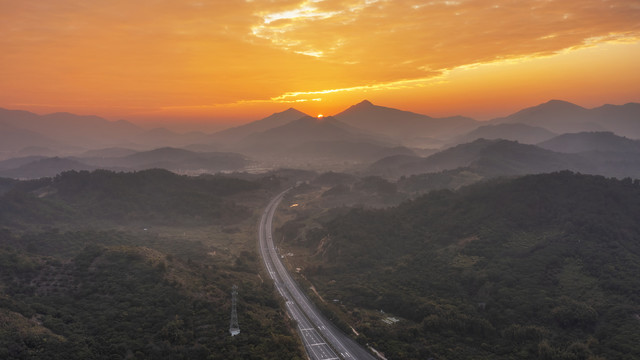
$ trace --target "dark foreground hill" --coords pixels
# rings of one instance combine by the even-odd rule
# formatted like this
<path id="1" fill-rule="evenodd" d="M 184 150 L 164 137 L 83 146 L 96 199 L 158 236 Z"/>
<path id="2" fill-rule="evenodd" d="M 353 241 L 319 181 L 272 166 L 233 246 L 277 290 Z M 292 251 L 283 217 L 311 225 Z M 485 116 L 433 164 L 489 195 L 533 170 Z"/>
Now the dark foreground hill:
<path id="1" fill-rule="evenodd" d="M 257 189 L 257 183 L 244 180 L 222 177 L 192 177 L 177 175 L 168 171 L 156 169 L 130 173 L 117 173 L 105 170 L 72 172 L 66 172 L 56 177 L 24 182 L 14 186 L 12 190 L 3 195 L 0 205 L 0 224 L 47 223 L 54 224 L 58 222 L 77 224 L 116 221 L 120 223 L 135 223 L 159 225 L 210 224 L 230 224 L 241 220 L 249 216 L 250 210 L 229 200 L 228 196 Z"/>
<path id="2" fill-rule="evenodd" d="M 326 221 L 321 228 L 301 230 L 298 235 L 316 254 L 304 266 L 304 273 L 324 296 L 339 299 L 348 313 L 347 318 L 361 333 L 362 341 L 372 343 L 388 357 L 397 359 L 640 359 L 640 222 L 640 182 L 561 172 L 479 184 L 456 191 L 438 191 L 387 210 L 355 209 Z M 380 321 L 387 315 L 402 319 L 397 323 Z"/>
<path id="3" fill-rule="evenodd" d="M 0 199 L 0 359 L 302 359 L 303 351 L 288 324 L 271 286 L 256 276 L 262 267 L 255 249 L 252 212 L 238 202 L 250 199 L 261 203 L 268 199 L 258 182 L 210 176 L 196 178 L 176 175 L 165 170 L 152 170 L 135 173 L 116 173 L 105 171 L 65 173 L 55 178 L 20 182 L 3 180 L 0 185 L 10 188 Z M 232 285 L 239 285 L 238 316 L 241 333 L 233 338 L 228 334 Z"/>

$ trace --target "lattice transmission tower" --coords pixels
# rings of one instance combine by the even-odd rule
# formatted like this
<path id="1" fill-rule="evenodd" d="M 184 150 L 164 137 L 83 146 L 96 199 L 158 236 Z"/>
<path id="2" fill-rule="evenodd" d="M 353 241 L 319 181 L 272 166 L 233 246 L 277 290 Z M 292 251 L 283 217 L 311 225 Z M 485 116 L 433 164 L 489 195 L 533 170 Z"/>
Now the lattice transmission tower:
<path id="1" fill-rule="evenodd" d="M 232 305 L 230 325 L 229 331 L 230 331 L 231 336 L 235 336 L 239 334 L 240 330 L 238 322 L 236 307 L 237 299 L 237 291 L 238 287 L 235 285 L 233 285 L 232 290 Z"/>

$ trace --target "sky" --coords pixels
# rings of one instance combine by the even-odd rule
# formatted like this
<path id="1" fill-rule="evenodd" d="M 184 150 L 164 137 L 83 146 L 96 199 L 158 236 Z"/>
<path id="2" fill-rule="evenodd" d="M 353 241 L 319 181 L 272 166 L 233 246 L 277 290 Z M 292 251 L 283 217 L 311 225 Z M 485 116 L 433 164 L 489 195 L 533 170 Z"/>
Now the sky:
<path id="1" fill-rule="evenodd" d="M 0 0 L 0 107 L 44 113 L 63 111 L 143 122 L 160 122 L 219 126 L 255 120 L 292 107 L 313 115 L 331 115 L 365 99 L 380 105 L 436 116 L 466 115 L 484 121 L 553 99 L 563 99 L 585 107 L 640 102 L 640 0 L 461 0 L 455 1 L 373 0 Z"/>

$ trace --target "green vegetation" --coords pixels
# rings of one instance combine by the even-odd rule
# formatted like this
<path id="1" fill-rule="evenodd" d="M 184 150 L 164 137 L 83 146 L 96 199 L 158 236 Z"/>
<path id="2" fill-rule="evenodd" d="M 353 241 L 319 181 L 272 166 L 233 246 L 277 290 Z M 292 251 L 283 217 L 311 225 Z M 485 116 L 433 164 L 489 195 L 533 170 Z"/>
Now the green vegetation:
<path id="1" fill-rule="evenodd" d="M 190 177 L 177 175 L 165 170 L 156 169 L 132 173 L 116 173 L 104 170 L 75 172 L 66 172 L 55 177 L 23 182 L 4 195 L 0 208 L 0 220 L 4 224 L 11 224 L 28 222 L 43 223 L 66 222 L 64 223 L 105 222 L 180 225 L 229 224 L 247 218 L 252 211 L 226 199 L 232 195 L 257 189 L 259 185 L 248 181 L 224 177 Z"/>
<path id="2" fill-rule="evenodd" d="M 4 194 L 5 193 L 18 183 L 18 181 L 13 179 L 5 178 L 0 178 L 0 195 Z"/>
<path id="3" fill-rule="evenodd" d="M 303 351 L 291 324 L 287 320 L 273 286 L 258 276 L 261 265 L 255 246 L 255 217 L 249 206 L 266 201 L 270 195 L 262 186 L 263 182 L 213 176 L 193 177 L 179 176 L 160 169 L 133 173 L 116 173 L 105 171 L 64 173 L 56 178 L 20 182 L 0 197 L 0 359 L 303 359 Z M 238 316 L 242 333 L 232 338 L 228 333 L 230 310 L 231 288 L 235 283 L 239 286 Z"/>
<path id="4" fill-rule="evenodd" d="M 319 223 L 310 218 L 308 207 L 280 228 L 287 247 L 307 247 L 308 257 L 290 258 L 324 298 L 340 301 L 334 308 L 361 333 L 358 341 L 369 343 L 392 359 L 592 359 L 636 359 L 640 356 L 640 181 L 618 180 L 561 172 L 513 179 L 499 179 L 466 187 L 457 191 L 439 190 L 389 209 L 340 209 L 322 213 Z M 398 323 L 387 317 L 398 317 Z"/>

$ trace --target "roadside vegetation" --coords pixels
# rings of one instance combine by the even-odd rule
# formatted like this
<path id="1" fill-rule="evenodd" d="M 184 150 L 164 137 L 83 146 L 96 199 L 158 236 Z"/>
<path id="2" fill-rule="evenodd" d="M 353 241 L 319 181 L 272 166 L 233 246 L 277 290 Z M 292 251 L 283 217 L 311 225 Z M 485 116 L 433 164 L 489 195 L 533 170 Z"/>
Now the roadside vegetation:
<path id="1" fill-rule="evenodd" d="M 476 184 L 456 191 L 446 190 L 435 191 L 394 207 L 379 209 L 363 207 L 326 209 L 319 206 L 323 202 L 310 193 L 297 195 L 289 200 L 300 206 L 281 210 L 284 216 L 278 230 L 282 251 L 294 253 L 287 260 L 322 296 L 328 309 L 359 332 L 359 341 L 370 344 L 391 359 L 634 359 L 640 357 L 640 257 L 640 182 L 561 172 L 510 179 L 498 179 Z"/>
<path id="2" fill-rule="evenodd" d="M 255 226 L 257 219 L 254 213 L 286 179 L 276 176 L 243 180 L 229 176 L 182 177 L 161 169 L 133 173 L 116 173 L 108 171 L 68 172 L 56 177 L 8 184 L 0 199 L 0 359 L 303 359 L 304 352 L 271 284 L 259 276 L 262 265 L 256 251 Z M 235 283 L 239 287 L 238 315 L 241 333 L 232 338 L 228 332 L 231 306 L 231 288 Z"/>

